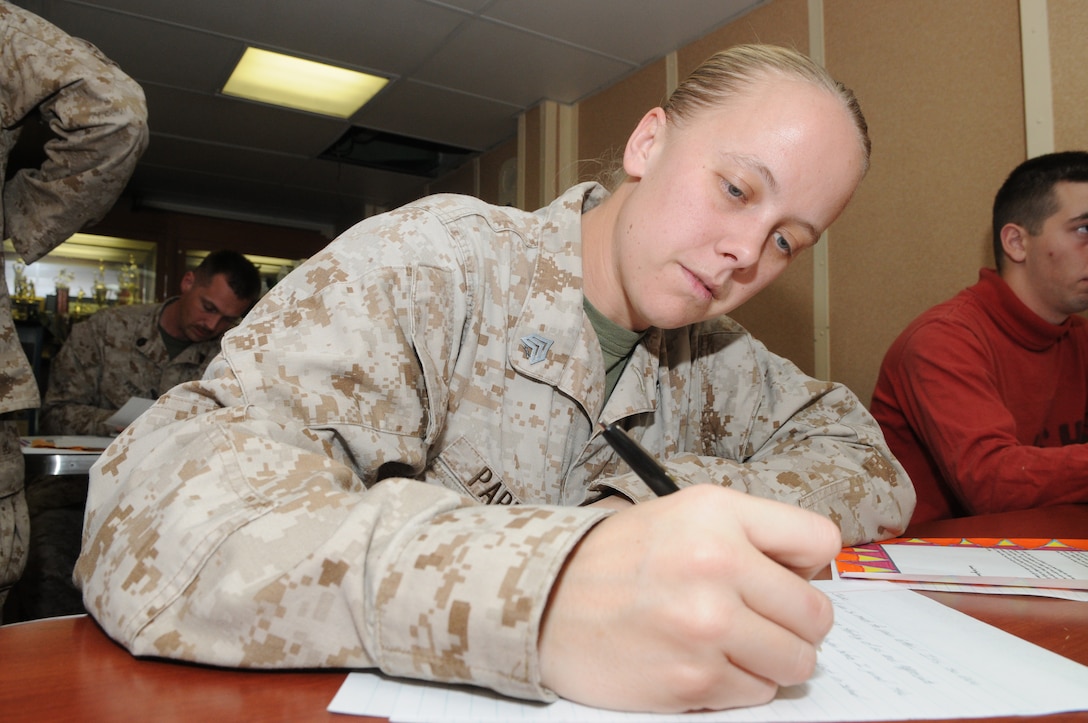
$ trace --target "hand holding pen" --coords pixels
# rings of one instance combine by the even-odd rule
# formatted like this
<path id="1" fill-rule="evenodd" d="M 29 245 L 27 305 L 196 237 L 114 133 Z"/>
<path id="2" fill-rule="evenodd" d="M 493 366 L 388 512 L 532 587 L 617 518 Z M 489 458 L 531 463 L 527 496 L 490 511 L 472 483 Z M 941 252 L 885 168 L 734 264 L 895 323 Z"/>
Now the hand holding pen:
<path id="1" fill-rule="evenodd" d="M 562 697 L 600 707 L 668 713 L 759 704 L 772 698 L 779 686 L 796 685 L 808 679 L 816 668 L 817 646 L 833 624 L 832 605 L 825 595 L 807 582 L 841 547 L 837 528 L 826 518 L 795 507 L 708 483 L 688 485 L 674 495 L 675 485 L 644 451 L 632 454 L 633 442 L 617 429 L 606 437 L 629 457 L 645 480 L 663 496 L 625 507 L 597 521 L 574 547 L 553 587 L 542 621 L 538 644 L 542 683 Z"/>

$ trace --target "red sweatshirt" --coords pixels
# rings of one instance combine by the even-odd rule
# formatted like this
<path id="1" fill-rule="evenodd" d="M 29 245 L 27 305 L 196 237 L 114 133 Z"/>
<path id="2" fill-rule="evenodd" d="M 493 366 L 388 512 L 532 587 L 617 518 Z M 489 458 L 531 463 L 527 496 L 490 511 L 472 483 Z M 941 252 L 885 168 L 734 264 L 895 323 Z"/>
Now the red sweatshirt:
<path id="1" fill-rule="evenodd" d="M 1045 321 L 1025 306 L 994 270 L 981 269 L 978 283 L 923 313 L 902 332 L 885 355 L 870 408 L 886 435 L 888 445 L 907 471 L 917 490 L 918 503 L 911 522 L 1088 501 L 1088 322 L 1076 315 L 1057 326 Z"/>

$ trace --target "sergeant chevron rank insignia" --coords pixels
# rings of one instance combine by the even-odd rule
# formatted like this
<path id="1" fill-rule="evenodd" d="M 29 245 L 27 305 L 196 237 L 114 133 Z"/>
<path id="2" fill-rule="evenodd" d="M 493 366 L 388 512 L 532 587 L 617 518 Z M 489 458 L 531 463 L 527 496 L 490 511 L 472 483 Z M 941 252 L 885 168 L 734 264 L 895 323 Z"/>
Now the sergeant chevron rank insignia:
<path id="1" fill-rule="evenodd" d="M 545 360 L 548 352 L 554 341 L 535 333 L 530 335 L 525 336 L 520 339 L 521 344 L 525 351 L 526 357 L 530 364 L 535 364 Z"/>

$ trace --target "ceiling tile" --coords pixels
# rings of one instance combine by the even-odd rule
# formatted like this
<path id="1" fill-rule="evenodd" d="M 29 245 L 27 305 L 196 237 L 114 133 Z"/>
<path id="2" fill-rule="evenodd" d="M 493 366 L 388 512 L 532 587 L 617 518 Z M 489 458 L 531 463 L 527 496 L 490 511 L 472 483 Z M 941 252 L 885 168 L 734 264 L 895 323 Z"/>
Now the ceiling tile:
<path id="1" fill-rule="evenodd" d="M 498 20 L 639 66 L 657 59 L 671 51 L 701 37 L 766 0 L 676 0 L 641 2 L 626 0 L 550 0 L 544 2 L 527 2 L 523 0 L 497 0 L 486 8 L 483 16 Z"/>
<path id="2" fill-rule="evenodd" d="M 590 53 L 575 47 L 499 24 L 477 21 L 467 25 L 460 33 L 449 39 L 419 71 L 418 77 L 421 81 L 450 87 L 460 91 L 523 107 L 531 106 L 544 98 L 571 104 L 587 93 L 635 69 L 632 65 Z"/>
<path id="3" fill-rule="evenodd" d="M 345 121 L 229 97 L 194 93 L 171 88 L 150 85 L 145 87 L 149 110 L 149 123 L 153 137 L 160 135 L 184 137 L 211 144 L 264 150 L 278 154 L 294 154 L 306 157 L 314 157 L 345 131 L 349 124 Z"/>
<path id="4" fill-rule="evenodd" d="M 408 73 L 426 59 L 432 49 L 471 15 L 443 5 L 417 0 L 299 0 L 274 2 L 265 0 L 91 0 L 91 5 L 112 10 L 111 16 L 118 17 L 123 13 L 142 18 L 154 18 L 166 25 L 197 29 L 207 34 L 255 44 L 273 50 L 291 51 L 306 57 L 396 75 Z M 72 4 L 65 0 L 60 5 Z"/>
<path id="5" fill-rule="evenodd" d="M 409 81 L 401 81 L 390 87 L 378 103 L 367 104 L 354 118 L 353 122 L 358 125 L 436 142 L 477 150 L 486 150 L 514 136 L 517 130 L 517 117 L 521 106 L 496 102 L 488 99 Z"/>
<path id="6" fill-rule="evenodd" d="M 186 28 L 163 24 L 152 20 L 64 2 L 57 4 L 58 12 L 50 20 L 65 29 L 79 28 L 78 36 L 93 43 L 141 84 L 156 83 L 213 93 L 220 89 L 245 46 L 237 41 Z"/>

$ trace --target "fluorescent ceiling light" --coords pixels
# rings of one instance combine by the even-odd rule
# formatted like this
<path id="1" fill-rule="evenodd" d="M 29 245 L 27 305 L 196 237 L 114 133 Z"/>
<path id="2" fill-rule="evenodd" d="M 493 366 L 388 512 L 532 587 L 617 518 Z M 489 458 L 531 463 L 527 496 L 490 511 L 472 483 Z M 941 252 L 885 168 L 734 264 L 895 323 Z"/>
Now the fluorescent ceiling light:
<path id="1" fill-rule="evenodd" d="M 386 85 L 387 79 L 347 69 L 259 49 L 248 47 L 223 89 L 223 94 L 341 118 L 349 118 Z"/>

